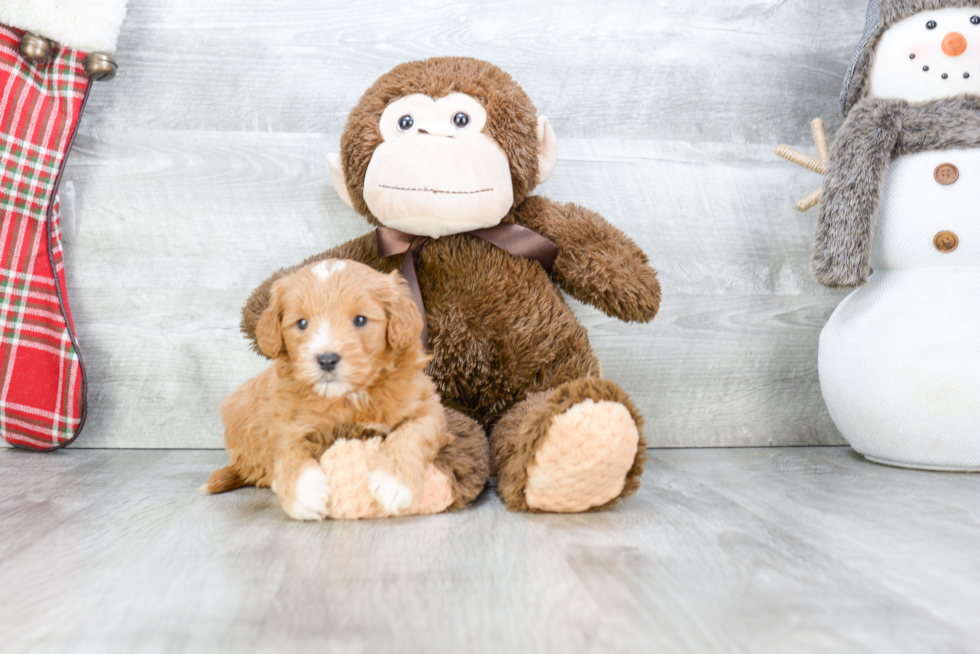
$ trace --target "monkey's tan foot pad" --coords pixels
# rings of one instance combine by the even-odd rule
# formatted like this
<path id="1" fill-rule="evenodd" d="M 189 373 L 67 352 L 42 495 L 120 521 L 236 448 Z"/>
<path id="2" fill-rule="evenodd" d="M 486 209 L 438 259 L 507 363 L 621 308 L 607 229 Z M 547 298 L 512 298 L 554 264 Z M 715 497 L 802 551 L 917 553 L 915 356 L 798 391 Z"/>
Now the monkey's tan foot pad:
<path id="1" fill-rule="evenodd" d="M 568 513 L 581 512 L 604 505 L 617 498 L 623 491 L 627 476 L 634 463 L 640 438 L 639 431 L 627 406 L 615 401 L 585 399 L 554 417 L 528 468 L 525 498 L 529 507 L 535 511 Z"/>
<path id="2" fill-rule="evenodd" d="M 381 437 L 376 437 L 364 440 L 339 439 L 320 457 L 320 465 L 327 477 L 330 486 L 329 517 L 336 519 L 365 519 L 391 517 L 392 513 L 386 512 L 370 492 L 368 479 L 369 462 L 380 449 Z M 430 462 L 426 469 L 423 495 L 417 503 L 397 514 L 403 516 L 442 513 L 454 503 L 452 480 Z"/>

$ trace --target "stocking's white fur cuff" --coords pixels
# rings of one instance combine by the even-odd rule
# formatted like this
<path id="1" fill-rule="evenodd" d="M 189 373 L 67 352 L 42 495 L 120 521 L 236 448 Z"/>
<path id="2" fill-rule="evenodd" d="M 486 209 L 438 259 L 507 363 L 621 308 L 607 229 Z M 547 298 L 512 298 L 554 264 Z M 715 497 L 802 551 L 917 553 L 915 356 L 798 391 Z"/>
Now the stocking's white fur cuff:
<path id="1" fill-rule="evenodd" d="M 0 24 L 29 31 L 68 47 L 87 52 L 97 51 L 110 53 L 114 52 L 119 31 L 126 12 L 127 0 L 0 0 Z"/>

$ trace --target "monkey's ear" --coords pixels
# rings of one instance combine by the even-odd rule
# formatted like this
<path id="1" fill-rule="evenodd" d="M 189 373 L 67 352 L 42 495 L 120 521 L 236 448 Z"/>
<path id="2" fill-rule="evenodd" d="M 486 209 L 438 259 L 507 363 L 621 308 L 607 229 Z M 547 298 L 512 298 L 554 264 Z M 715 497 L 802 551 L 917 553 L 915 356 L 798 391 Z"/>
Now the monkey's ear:
<path id="1" fill-rule="evenodd" d="M 538 142 L 538 169 L 536 183 L 541 184 L 547 181 L 550 177 L 556 165 L 558 156 L 557 149 L 557 140 L 548 120 L 545 116 L 540 116 L 537 123 L 536 130 Z"/>
<path id="2" fill-rule="evenodd" d="M 328 158 L 333 185 L 340 198 L 349 206 L 353 209 L 353 204 L 348 191 L 340 155 L 333 153 L 329 153 Z"/>

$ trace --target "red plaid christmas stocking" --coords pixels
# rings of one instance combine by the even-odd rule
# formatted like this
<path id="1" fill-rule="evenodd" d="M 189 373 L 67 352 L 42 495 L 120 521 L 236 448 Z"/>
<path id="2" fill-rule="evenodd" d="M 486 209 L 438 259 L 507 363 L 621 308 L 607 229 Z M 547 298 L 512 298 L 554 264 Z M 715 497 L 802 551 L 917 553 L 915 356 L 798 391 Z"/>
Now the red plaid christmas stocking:
<path id="1" fill-rule="evenodd" d="M 79 434 L 85 419 L 85 376 L 68 304 L 56 192 L 64 164 L 71 145 L 90 83 L 84 68 L 85 53 L 55 44 L 52 59 L 41 66 L 24 58 L 18 53 L 23 31 L 0 25 L 0 218 L 0 419 L 0 433 L 12 445 L 38 450 L 51 450 L 67 445 Z"/>

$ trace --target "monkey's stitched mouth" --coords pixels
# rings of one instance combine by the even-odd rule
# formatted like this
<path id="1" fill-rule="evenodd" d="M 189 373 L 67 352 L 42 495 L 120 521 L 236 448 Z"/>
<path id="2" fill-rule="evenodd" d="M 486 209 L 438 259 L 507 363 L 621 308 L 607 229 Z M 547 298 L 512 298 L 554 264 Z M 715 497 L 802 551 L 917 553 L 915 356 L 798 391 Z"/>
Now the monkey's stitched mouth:
<path id="1" fill-rule="evenodd" d="M 495 189 L 494 188 L 472 191 L 450 191 L 425 188 L 409 188 L 384 185 L 379 185 L 380 188 L 395 190 L 415 192 L 427 192 L 441 194 L 477 194 L 491 192 Z"/>

